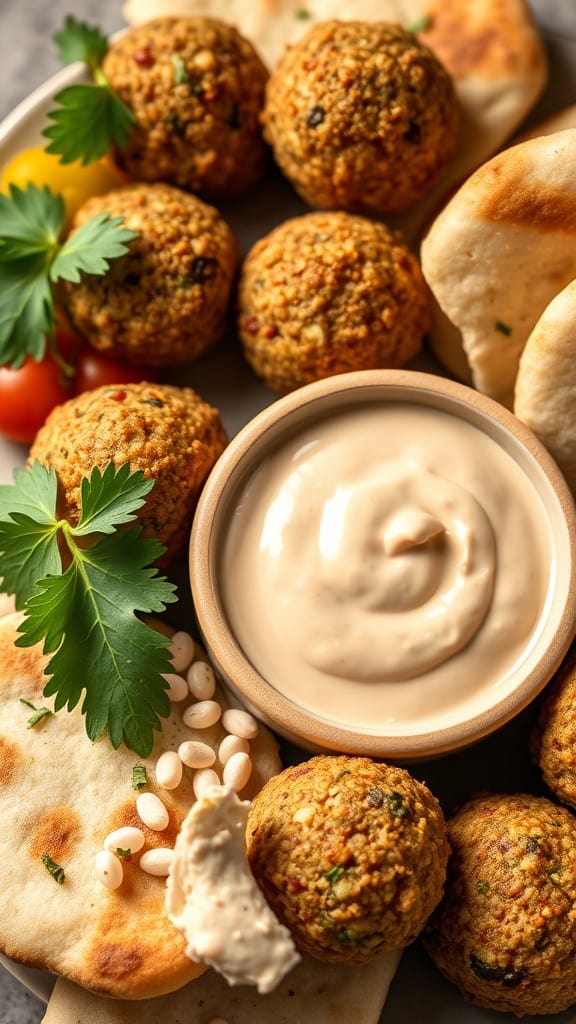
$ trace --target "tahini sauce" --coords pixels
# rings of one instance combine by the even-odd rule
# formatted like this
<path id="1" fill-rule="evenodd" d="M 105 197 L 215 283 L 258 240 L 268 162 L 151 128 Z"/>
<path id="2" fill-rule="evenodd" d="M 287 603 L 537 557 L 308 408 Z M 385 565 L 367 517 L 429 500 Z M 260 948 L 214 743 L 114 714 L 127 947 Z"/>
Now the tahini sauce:
<path id="1" fill-rule="evenodd" d="M 418 731 L 458 717 L 460 708 L 487 688 L 500 685 L 537 633 L 549 584 L 551 549 L 546 520 L 537 493 L 507 452 L 475 426 L 447 413 L 425 406 L 391 403 L 348 411 L 319 421 L 274 451 L 246 484 L 229 531 L 222 564 L 224 607 L 243 649 L 259 672 L 290 699 L 325 719 L 374 732 Z"/>

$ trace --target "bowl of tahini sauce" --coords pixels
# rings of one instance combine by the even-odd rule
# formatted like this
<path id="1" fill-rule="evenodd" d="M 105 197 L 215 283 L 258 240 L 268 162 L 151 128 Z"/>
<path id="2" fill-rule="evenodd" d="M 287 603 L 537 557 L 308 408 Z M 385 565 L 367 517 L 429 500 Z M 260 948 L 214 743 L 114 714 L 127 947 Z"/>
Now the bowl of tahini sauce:
<path id="1" fill-rule="evenodd" d="M 469 388 L 433 375 L 406 371 L 367 371 L 336 376 L 299 389 L 261 412 L 233 439 L 205 485 L 193 526 L 190 549 L 191 584 L 199 626 L 217 670 L 246 705 L 283 736 L 310 750 L 336 750 L 399 760 L 431 757 L 474 742 L 510 720 L 540 692 L 560 663 L 576 631 L 576 516 L 573 500 L 559 469 L 532 433 L 504 408 Z"/>

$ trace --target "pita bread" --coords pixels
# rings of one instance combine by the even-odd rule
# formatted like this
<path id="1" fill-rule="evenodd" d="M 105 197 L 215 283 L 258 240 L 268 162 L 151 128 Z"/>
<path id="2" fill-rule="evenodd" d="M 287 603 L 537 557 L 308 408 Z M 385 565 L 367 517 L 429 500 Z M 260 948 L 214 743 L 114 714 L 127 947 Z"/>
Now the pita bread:
<path id="1" fill-rule="evenodd" d="M 572 280 L 548 305 L 528 338 L 521 357 L 516 381 L 514 413 L 533 430 L 552 455 L 562 470 L 572 491 L 576 496 L 576 280 Z"/>
<path id="2" fill-rule="evenodd" d="M 162 998 L 135 1003 L 100 999 L 66 981 L 58 980 L 42 1024 L 168 1024 L 205 1024 L 214 1018 L 224 1018 L 234 1024 L 323 1024 L 377 1024 L 388 990 L 400 958 L 400 953 L 393 953 L 362 967 L 345 967 L 320 963 L 306 956 L 271 994 L 261 996 L 249 985 L 230 988 L 221 976 L 210 970 L 196 981 L 175 993 Z"/>
<path id="3" fill-rule="evenodd" d="M 439 307 L 437 302 L 432 300 L 432 323 L 428 337 L 429 345 L 438 359 L 451 374 L 466 383 L 472 384 L 472 375 L 466 353 L 463 348 L 461 331 L 452 323 Z M 540 136 L 549 135 L 567 129 L 576 128 L 576 105 L 572 105 L 540 122 L 518 135 L 514 141 L 516 143 Z"/>
<path id="4" fill-rule="evenodd" d="M 145 873 L 138 865 L 139 853 L 124 863 L 124 880 L 120 888 L 110 892 L 95 878 L 94 859 L 109 832 L 124 825 L 136 825 L 146 833 L 145 849 L 173 845 L 182 822 L 194 800 L 191 771 L 186 770 L 181 785 L 173 791 L 158 789 L 153 768 L 162 749 L 173 749 L 192 734 L 182 723 L 180 706 L 165 720 L 151 757 L 143 760 L 123 747 L 115 752 L 105 737 L 93 744 L 86 736 L 84 720 L 79 711 L 62 711 L 33 728 L 26 728 L 31 712 L 21 701 L 28 700 L 36 707 L 51 704 L 42 697 L 44 658 L 39 647 L 21 648 L 14 646 L 21 615 L 15 614 L 0 619 L 0 807 L 0 859 L 4 867 L 0 903 L 0 951 L 26 966 L 46 968 L 103 995 L 127 999 L 152 997 L 180 987 L 205 970 L 185 956 L 185 941 L 168 919 L 165 908 L 165 880 Z M 131 787 L 132 766 L 139 761 L 147 767 L 148 790 L 159 793 L 171 816 L 167 829 L 156 833 L 142 824 L 135 810 L 136 793 Z M 241 796 L 251 797 L 269 777 L 280 769 L 276 743 L 263 727 L 252 744 L 253 774 Z M 58 885 L 41 860 L 45 853 L 65 869 L 65 881 Z M 226 733 L 220 724 L 204 731 L 201 737 L 214 744 Z"/>
<path id="5" fill-rule="evenodd" d="M 233 23 L 249 38 L 270 68 L 274 67 L 286 44 L 294 43 L 313 23 L 347 16 L 358 20 L 395 22 L 407 27 L 423 25 L 418 35 L 436 54 L 452 76 L 462 112 L 461 131 L 456 151 L 444 173 L 422 203 L 409 213 L 389 220 L 392 225 L 402 230 L 408 243 L 417 239 L 450 190 L 495 152 L 520 124 L 539 96 L 547 81 L 547 61 L 528 4 L 523 0 L 478 0 L 463 4 L 461 0 L 356 0 L 344 10 L 338 0 L 219 0 L 126 0 L 122 14 L 131 25 L 159 16 L 172 14 L 213 16 Z"/>
<path id="6" fill-rule="evenodd" d="M 468 179 L 435 220 L 421 247 L 422 271 L 442 311 L 460 331 L 475 387 L 511 408 L 519 359 L 528 337 L 550 299 L 576 275 L 576 180 L 572 171 L 576 155 L 576 128 L 529 140 L 512 147 L 488 161 Z"/>

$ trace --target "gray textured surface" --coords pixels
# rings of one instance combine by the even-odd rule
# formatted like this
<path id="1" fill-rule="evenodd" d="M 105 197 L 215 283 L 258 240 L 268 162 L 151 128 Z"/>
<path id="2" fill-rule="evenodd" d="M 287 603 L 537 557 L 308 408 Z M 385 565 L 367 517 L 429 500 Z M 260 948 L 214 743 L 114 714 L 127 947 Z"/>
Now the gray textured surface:
<path id="1" fill-rule="evenodd" d="M 74 5 L 68 0 L 0 0 L 0 118 L 59 67 L 50 38 L 69 12 L 96 22 L 106 31 L 110 32 L 122 26 L 121 0 L 75 0 Z M 43 1015 L 43 1006 L 0 966 L 0 1024 L 39 1024 Z M 409 1019 L 415 1024 L 420 1020 L 443 1021 L 441 1008 L 433 1004 L 437 994 L 441 1003 L 452 995 L 437 983 L 432 990 L 432 1001 L 424 1008 L 419 993 L 414 989 L 414 1005 L 399 1004 L 394 987 L 387 1008 L 386 1019 L 392 1024 L 402 1024 Z M 531 0 L 542 27 L 549 32 L 576 40 L 576 0 Z M 576 102 L 576 64 L 560 45 L 557 49 L 552 39 L 552 68 L 555 85 L 560 89 L 565 102 Z M 553 1020 L 561 1019 L 567 1024 L 576 1024 L 576 1016 L 569 1014 Z M 489 1018 L 506 1022 L 510 1017 L 489 1014 Z M 432 969 L 424 960 L 421 965 L 423 976 Z M 400 968 L 400 976 L 411 969 L 408 963 Z M 455 1020 L 453 1008 L 445 1019 Z M 469 4 L 475 0 L 462 0 Z M 540 108 L 546 110 L 546 102 Z"/>

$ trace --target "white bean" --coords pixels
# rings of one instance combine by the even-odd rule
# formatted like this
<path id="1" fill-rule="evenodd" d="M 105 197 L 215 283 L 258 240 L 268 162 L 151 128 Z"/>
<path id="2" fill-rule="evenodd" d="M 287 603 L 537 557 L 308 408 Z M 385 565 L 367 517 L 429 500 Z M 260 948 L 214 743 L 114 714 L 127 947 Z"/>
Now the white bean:
<path id="1" fill-rule="evenodd" d="M 139 795 L 136 801 L 136 809 L 139 816 L 144 823 L 150 828 L 155 831 L 162 831 L 168 826 L 169 820 L 169 814 L 167 809 L 159 797 L 152 793 L 147 792 Z"/>
<path id="2" fill-rule="evenodd" d="M 253 716 L 246 711 L 236 708 L 231 708 L 224 711 L 222 718 L 222 723 L 224 727 L 229 733 L 248 740 L 255 738 L 258 734 L 259 729 L 258 724 Z"/>
<path id="3" fill-rule="evenodd" d="M 201 700 L 191 705 L 184 710 L 182 717 L 184 723 L 187 727 L 197 729 L 203 729 L 208 728 L 218 722 L 222 713 L 222 709 L 219 703 L 213 700 Z"/>
<path id="4" fill-rule="evenodd" d="M 216 687 L 216 681 L 214 672 L 211 666 L 205 662 L 196 660 L 190 667 L 187 674 L 188 686 L 191 694 L 198 700 L 204 700 L 211 699 L 214 695 Z"/>
<path id="5" fill-rule="evenodd" d="M 193 780 L 193 788 L 196 798 L 200 800 L 203 795 L 210 787 L 215 785 L 219 786 L 221 782 L 217 772 L 211 768 L 207 768 L 196 771 Z"/>
<path id="6" fill-rule="evenodd" d="M 173 635 L 169 651 L 175 672 L 180 673 L 187 669 L 194 659 L 195 651 L 195 643 L 191 635 L 184 631 L 178 631 Z"/>
<path id="7" fill-rule="evenodd" d="M 108 850 L 102 850 L 97 853 L 95 860 L 95 872 L 98 879 L 103 885 L 112 890 L 117 889 L 121 884 L 123 880 L 123 867 L 121 862 L 115 854 Z"/>
<path id="8" fill-rule="evenodd" d="M 189 696 L 189 691 L 186 679 L 182 676 L 176 673 L 166 673 L 162 675 L 168 684 L 168 689 L 167 693 L 170 701 L 174 703 L 182 700 Z"/>
<path id="9" fill-rule="evenodd" d="M 164 751 L 160 756 L 156 764 L 155 773 L 156 780 L 158 784 L 165 789 L 170 790 L 176 789 L 181 783 L 183 771 L 182 762 L 176 751 Z"/>
<path id="10" fill-rule="evenodd" d="M 225 786 L 230 786 L 236 792 L 240 792 L 246 785 L 249 780 L 252 769 L 252 761 L 248 754 L 241 752 L 234 753 L 223 767 L 223 782 Z"/>
<path id="11" fill-rule="evenodd" d="M 174 854 L 174 850 L 170 848 L 153 848 L 144 852 L 140 858 L 139 863 L 140 868 L 148 874 L 160 877 L 165 877 L 168 875 Z"/>
<path id="12" fill-rule="evenodd" d="M 104 841 L 103 845 L 105 850 L 114 853 L 119 849 L 124 851 L 129 850 L 131 854 L 140 851 L 144 845 L 145 841 L 144 833 L 138 828 L 130 826 L 125 826 L 117 829 L 108 834 Z"/>
<path id="13" fill-rule="evenodd" d="M 183 741 L 178 748 L 178 756 L 181 762 L 190 767 L 196 769 L 210 768 L 214 763 L 216 759 L 216 753 L 209 744 L 198 741 Z"/>
<path id="14" fill-rule="evenodd" d="M 225 765 L 232 755 L 241 752 L 248 754 L 250 751 L 250 745 L 249 741 L 233 734 L 228 734 L 222 740 L 219 746 L 218 753 L 218 758 L 221 764 Z"/>

